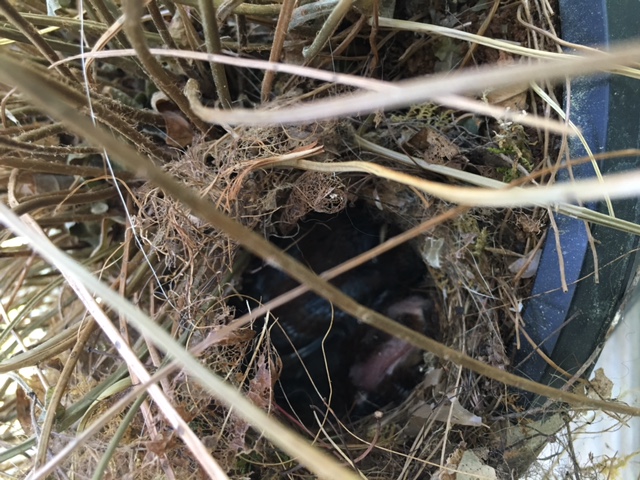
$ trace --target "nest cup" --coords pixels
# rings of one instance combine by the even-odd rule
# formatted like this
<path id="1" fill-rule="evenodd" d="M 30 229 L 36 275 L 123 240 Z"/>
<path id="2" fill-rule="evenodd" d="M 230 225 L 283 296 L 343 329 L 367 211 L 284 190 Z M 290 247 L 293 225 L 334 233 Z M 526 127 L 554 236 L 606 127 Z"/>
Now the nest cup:
<path id="1" fill-rule="evenodd" d="M 402 341 L 384 334 L 333 307 L 330 302 L 311 293 L 307 293 L 274 310 L 253 324 L 257 332 L 266 327 L 282 368 L 275 389 L 276 405 L 294 419 L 311 428 L 317 428 L 317 418 L 330 417 L 348 423 L 390 405 L 398 405 L 419 382 L 422 358 L 417 349 Z M 339 276 L 331 282 L 362 305 L 386 314 L 418 332 L 434 336 L 438 330 L 433 287 L 428 278 L 425 264 L 413 246 L 405 244 Z M 272 241 L 318 274 L 364 253 L 399 231 L 396 227 L 385 222 L 361 201 L 334 215 L 312 213 L 300 220 L 292 236 L 273 235 Z M 247 313 L 260 302 L 265 303 L 298 286 L 284 273 L 265 264 L 260 259 L 253 259 L 242 276 L 237 312 Z"/>

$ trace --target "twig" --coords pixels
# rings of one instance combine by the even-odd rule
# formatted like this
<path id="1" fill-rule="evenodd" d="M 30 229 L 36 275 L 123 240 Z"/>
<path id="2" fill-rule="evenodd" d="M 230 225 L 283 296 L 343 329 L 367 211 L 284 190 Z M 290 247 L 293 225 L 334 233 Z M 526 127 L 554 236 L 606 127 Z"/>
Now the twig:
<path id="1" fill-rule="evenodd" d="M 144 66 L 152 80 L 178 107 L 201 132 L 205 133 L 210 130 L 210 127 L 195 115 L 184 96 L 177 87 L 175 82 L 158 62 L 151 54 L 148 49 L 140 23 L 140 19 L 142 15 L 143 3 L 137 0 L 127 0 L 124 4 L 125 17 L 123 27 L 133 47 L 136 51 L 139 60 Z"/>
<path id="2" fill-rule="evenodd" d="M 212 54 L 221 54 L 221 44 L 219 31 L 214 4 L 211 0 L 199 0 L 199 7 L 201 12 L 206 46 L 208 52 Z M 219 99 L 223 107 L 228 109 L 231 108 L 231 100 L 226 73 L 223 65 L 215 62 L 210 62 L 211 69 L 214 83 L 216 87 Z"/>

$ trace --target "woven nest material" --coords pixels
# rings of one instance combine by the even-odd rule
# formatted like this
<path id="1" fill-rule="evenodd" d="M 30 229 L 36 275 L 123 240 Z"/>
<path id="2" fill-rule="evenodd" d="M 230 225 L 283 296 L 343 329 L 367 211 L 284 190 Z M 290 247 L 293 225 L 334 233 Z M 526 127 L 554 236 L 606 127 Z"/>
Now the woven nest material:
<path id="1" fill-rule="evenodd" d="M 166 167 L 176 177 L 250 228 L 277 237 L 296 235 L 297 223 L 313 212 L 333 216 L 359 202 L 387 223 L 405 231 L 452 208 L 447 204 L 384 180 L 357 174 L 344 175 L 255 168 L 262 159 L 276 158 L 311 145 L 326 145 L 320 160 L 329 163 L 351 156 L 347 124 L 328 124 L 305 128 L 235 131 L 236 135 L 192 147 L 182 158 Z M 514 296 L 509 258 L 501 252 L 497 241 L 508 241 L 517 251 L 537 242 L 535 234 L 520 227 L 536 221 L 524 211 L 507 214 L 485 209 L 473 209 L 451 221 L 443 223 L 412 240 L 410 244 L 428 270 L 432 294 L 436 295 L 439 340 L 500 369 L 509 369 L 508 344 L 513 327 Z M 385 476 L 405 468 L 417 472 L 438 461 L 444 434 L 450 446 L 465 444 L 464 451 L 482 448 L 487 462 L 488 442 L 498 450 L 498 436 L 489 442 L 483 418 L 501 415 L 512 398 L 506 396 L 502 385 L 442 363 L 427 353 L 420 361 L 421 379 L 406 398 L 354 423 L 326 423 L 324 435 L 341 437 L 350 444 L 346 450 L 366 475 L 373 475 L 385 464 Z M 139 189 L 140 214 L 137 220 L 142 237 L 163 260 L 166 267 L 164 295 L 177 307 L 179 322 L 175 321 L 176 335 L 187 335 L 187 346 L 196 345 L 222 326 L 233 322 L 234 298 L 242 283 L 236 268 L 246 256 L 234 241 L 204 223 L 149 184 Z M 197 421 L 199 435 L 207 440 L 225 470 L 238 470 L 238 454 L 254 469 L 274 463 L 285 469 L 293 466 L 252 433 L 248 424 L 213 399 L 197 384 L 178 375 L 171 386 L 184 409 Z M 257 406 L 291 421 L 273 401 L 282 363 L 264 331 L 245 326 L 201 356 L 210 368 L 242 390 Z M 388 136 L 406 136 L 407 124 L 399 122 L 388 128 Z M 413 463 L 394 451 L 421 459 Z M 370 449 L 371 438 L 379 448 Z M 408 171 L 421 176 L 417 167 Z M 306 425 L 312 432 L 318 425 Z M 370 155 L 360 151 L 360 159 Z"/>

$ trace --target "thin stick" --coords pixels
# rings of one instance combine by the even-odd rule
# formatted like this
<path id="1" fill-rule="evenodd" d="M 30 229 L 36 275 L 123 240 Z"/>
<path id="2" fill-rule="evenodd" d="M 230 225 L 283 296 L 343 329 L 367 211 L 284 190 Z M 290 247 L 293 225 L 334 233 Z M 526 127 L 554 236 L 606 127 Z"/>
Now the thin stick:
<path id="1" fill-rule="evenodd" d="M 208 52 L 212 54 L 220 54 L 222 50 L 219 31 L 214 3 L 210 0 L 199 0 L 199 7 L 201 12 L 206 46 Z M 218 95 L 220 101 L 223 107 L 228 109 L 231 108 L 231 100 L 226 73 L 223 65 L 215 62 L 210 62 L 213 79 Z"/>
<path id="2" fill-rule="evenodd" d="M 150 53 L 146 43 L 143 30 L 140 24 L 140 19 L 142 15 L 143 3 L 137 0 L 127 0 L 124 4 L 125 17 L 123 27 L 126 34 L 131 44 L 136 51 L 139 60 L 145 68 L 151 79 L 178 107 L 201 132 L 206 132 L 211 128 L 195 115 L 189 104 L 184 96 L 177 87 L 175 82 L 158 62 Z"/>
<path id="3" fill-rule="evenodd" d="M 282 4 L 282 8 L 276 25 L 272 47 L 270 51 L 269 61 L 274 63 L 279 61 L 282 51 L 289 23 L 297 0 L 284 0 Z M 267 102 L 271 93 L 273 86 L 273 82 L 275 78 L 275 72 L 268 69 L 265 73 L 262 84 L 261 93 L 262 103 Z"/>

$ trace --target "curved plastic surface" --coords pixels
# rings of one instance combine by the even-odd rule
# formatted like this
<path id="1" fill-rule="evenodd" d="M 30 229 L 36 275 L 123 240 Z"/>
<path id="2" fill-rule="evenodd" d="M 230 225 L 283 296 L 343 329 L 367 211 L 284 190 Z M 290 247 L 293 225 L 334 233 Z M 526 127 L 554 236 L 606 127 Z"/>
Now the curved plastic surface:
<path id="1" fill-rule="evenodd" d="M 572 374 L 577 372 L 601 344 L 623 297 L 634 261 L 634 254 L 628 254 L 638 246 L 637 236 L 593 225 L 591 231 L 596 243 L 600 280 L 596 285 L 594 277 L 594 257 L 591 251 L 584 222 L 561 215 L 556 215 L 568 292 L 562 292 L 556 238 L 551 228 L 548 233 L 530 300 L 524 306 L 523 317 L 527 333 L 558 366 Z M 573 80 L 568 94 L 570 117 L 580 128 L 594 153 L 636 147 L 640 144 L 640 82 L 621 77 L 601 76 L 596 78 Z M 616 41 L 640 36 L 640 4 L 635 0 L 613 0 L 609 2 L 588 0 L 559 0 L 563 38 L 569 42 L 604 47 Z M 521 375 L 543 383 L 559 387 L 566 382 L 529 344 L 524 344 L 515 356 L 515 366 Z M 616 217 L 636 222 L 640 220 L 640 205 L 637 199 L 613 202 Z M 640 158 L 600 162 L 600 169 L 604 174 L 640 167 Z M 594 177 L 595 171 L 589 163 L 573 168 L 574 178 Z M 575 158 L 587 154 L 578 140 L 573 138 L 570 142 L 571 156 Z M 607 211 L 603 201 L 585 206 L 603 212 Z M 530 398 L 535 406 L 545 400 L 540 398 Z"/>

